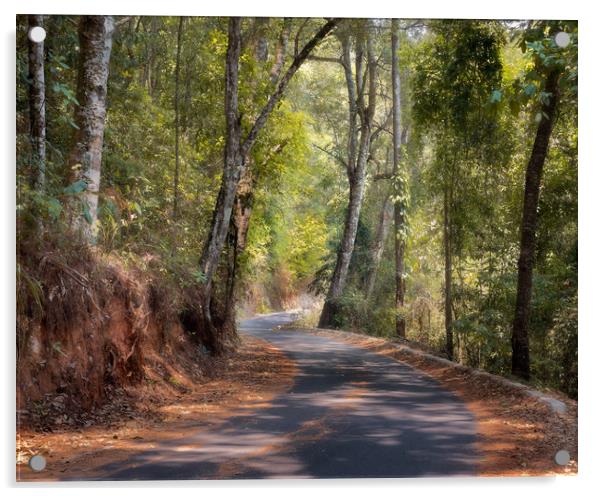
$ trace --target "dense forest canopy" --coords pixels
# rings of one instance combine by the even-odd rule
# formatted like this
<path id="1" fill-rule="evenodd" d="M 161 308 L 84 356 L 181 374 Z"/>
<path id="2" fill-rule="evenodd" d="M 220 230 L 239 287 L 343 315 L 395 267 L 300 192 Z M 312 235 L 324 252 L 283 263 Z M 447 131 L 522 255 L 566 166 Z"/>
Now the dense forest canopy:
<path id="1" fill-rule="evenodd" d="M 577 22 L 554 21 L 418 20 L 372 19 L 58 16 L 17 16 L 17 198 L 19 314 L 34 318 L 34 308 L 43 309 L 49 288 L 28 256 L 57 245 L 67 253 L 84 244 L 99 257 L 110 257 L 161 277 L 174 292 L 188 292 L 189 298 L 173 298 L 174 312 L 190 316 L 191 306 L 209 330 L 204 346 L 218 354 L 236 343 L 236 315 L 302 307 L 307 324 L 341 328 L 416 341 L 469 366 L 524 378 L 577 395 Z M 27 40 L 32 25 L 43 25 L 48 35 L 41 45 Z M 559 43 L 558 33 L 568 33 L 568 43 Z"/>

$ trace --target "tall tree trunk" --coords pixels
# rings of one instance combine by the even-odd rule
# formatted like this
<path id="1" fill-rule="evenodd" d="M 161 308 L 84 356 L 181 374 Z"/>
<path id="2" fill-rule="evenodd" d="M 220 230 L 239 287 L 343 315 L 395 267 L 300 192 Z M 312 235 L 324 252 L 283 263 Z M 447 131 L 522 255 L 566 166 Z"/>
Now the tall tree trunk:
<path id="1" fill-rule="evenodd" d="M 365 288 L 365 294 L 367 299 L 369 299 L 373 292 L 380 263 L 384 250 L 385 243 L 390 227 L 392 216 L 390 198 L 388 193 L 384 198 L 379 218 L 375 239 L 371 249 L 371 260 L 366 279 Z"/>
<path id="2" fill-rule="evenodd" d="M 158 31 L 158 20 L 156 16 L 151 17 L 150 30 L 151 35 L 150 46 L 150 52 L 148 56 L 147 66 L 147 82 L 146 80 L 149 96 L 153 97 L 157 79 L 155 63 L 156 63 L 156 39 Z"/>
<path id="3" fill-rule="evenodd" d="M 31 180 L 33 188 L 41 192 L 44 188 L 45 180 L 46 146 L 45 91 L 44 60 L 44 42 L 34 42 L 28 39 L 29 63 L 29 76 L 30 80 L 29 93 L 30 133 L 32 149 L 33 167 Z M 29 30 L 37 26 L 43 27 L 43 15 L 28 15 Z"/>
<path id="4" fill-rule="evenodd" d="M 289 39 L 292 20 L 291 18 L 285 18 L 282 30 L 277 45 L 273 64 L 270 72 L 270 76 L 272 84 L 276 84 L 280 76 L 285 59 Z"/>
<path id="5" fill-rule="evenodd" d="M 180 99 L 179 95 L 180 77 L 180 67 L 181 51 L 183 28 L 185 17 L 180 16 L 177 35 L 177 49 L 175 75 L 175 93 L 174 97 L 175 119 L 175 159 L 174 182 L 173 211 L 173 220 L 177 220 L 178 211 L 179 189 L 180 159 L 179 147 L 180 141 Z"/>
<path id="6" fill-rule="evenodd" d="M 80 51 L 77 90 L 78 105 L 75 110 L 75 122 L 78 127 L 69 160 L 69 164 L 73 180 L 86 180 L 87 188 L 83 198 L 90 217 L 87 223 L 80 215 L 76 216 L 76 224 L 90 242 L 94 240 L 101 172 L 101 165 L 104 129 L 105 125 L 107 85 L 114 24 L 113 16 L 81 16 L 79 28 Z"/>
<path id="7" fill-rule="evenodd" d="M 229 27 L 228 44 L 226 58 L 225 85 L 226 141 L 224 153 L 224 167 L 221 185 L 213 215 L 211 230 L 200 261 L 201 269 L 205 277 L 204 305 L 206 321 L 211 324 L 210 305 L 210 292 L 211 284 L 228 231 L 237 187 L 243 166 L 243 157 L 240 152 L 241 132 L 238 104 L 238 83 L 239 61 L 242 40 L 241 31 L 242 18 L 232 16 L 229 21 Z"/>
<path id="8" fill-rule="evenodd" d="M 269 29 L 270 18 L 262 17 L 255 17 L 253 23 L 253 48 L 255 59 L 261 63 L 266 63 L 268 56 L 268 41 L 267 37 Z"/>
<path id="9" fill-rule="evenodd" d="M 536 239 L 537 213 L 543 167 L 546 159 L 557 107 L 559 71 L 553 71 L 548 75 L 545 85 L 545 91 L 550 95 L 547 102 L 542 105 L 542 117 L 539 123 L 529 162 L 526 169 L 524 199 L 521 229 L 520 253 L 518 261 L 518 273 L 517 292 L 512 334 L 512 374 L 528 380 L 530 376 L 529 337 L 528 333 Z"/>
<path id="10" fill-rule="evenodd" d="M 372 34 L 368 32 L 366 40 L 368 62 L 367 67 L 367 74 L 363 74 L 363 41 L 358 42 L 356 49 L 356 59 L 355 90 L 351 89 L 353 85 L 349 55 L 349 43 L 344 42 L 344 64 L 348 89 L 348 96 L 350 108 L 356 108 L 361 122 L 358 154 L 354 156 L 355 139 L 351 136 L 356 132 L 353 126 L 355 122 L 355 116 L 350 112 L 349 143 L 349 159 L 347 165 L 350 191 L 343 233 L 339 248 L 335 267 L 329 288 L 319 321 L 319 326 L 325 328 L 337 326 L 338 301 L 342 295 L 346 285 L 349 268 L 355 242 L 365 188 L 367 164 L 370 148 L 371 134 L 376 102 L 376 64 L 375 60 Z M 368 89 L 368 104 L 364 105 L 364 79 L 367 75 Z M 357 98 L 357 107 L 354 106 Z"/>
<path id="11" fill-rule="evenodd" d="M 401 80 L 399 62 L 399 19 L 391 19 L 392 76 L 393 118 L 393 173 L 396 189 L 400 188 L 400 168 L 402 139 L 401 118 Z M 405 339 L 406 333 L 406 325 L 404 313 L 405 284 L 404 273 L 404 251 L 405 245 L 404 236 L 405 228 L 404 223 L 403 202 L 399 200 L 399 191 L 396 191 L 396 200 L 394 204 L 395 250 L 395 276 L 396 286 L 395 299 L 396 321 L 396 332 L 398 337 Z"/>
<path id="12" fill-rule="evenodd" d="M 236 246 L 231 247 L 232 255 L 228 260 L 230 278 L 228 285 L 226 307 L 233 309 L 235 305 L 234 297 L 235 297 L 238 258 L 244 251 L 253 207 L 254 197 L 253 191 L 256 178 L 253 170 L 255 166 L 249 150 L 243 160 L 245 167 L 238 184 L 231 224 L 230 242 Z M 290 34 L 290 19 L 284 19 L 284 25 L 275 52 L 274 60 L 270 73 L 270 79 L 273 85 L 277 83 L 283 66 L 286 48 Z M 259 27 L 253 43 L 255 60 L 260 63 L 265 63 L 268 57 L 267 28 L 269 24 L 265 19 L 260 18 L 255 20 Z M 264 166 L 276 154 L 280 152 L 286 144 L 279 144 L 264 161 Z"/>
<path id="13" fill-rule="evenodd" d="M 204 296 L 203 306 L 206 321 L 211 326 L 210 303 L 211 285 L 228 232 L 238 184 L 246 165 L 245 160 L 272 110 L 281 99 L 290 80 L 318 43 L 331 32 L 340 20 L 334 19 L 329 21 L 320 29 L 295 58 L 268 101 L 259 114 L 244 142 L 242 143 L 238 102 L 238 66 L 241 47 L 241 18 L 230 18 L 229 27 L 229 37 L 226 61 L 226 83 L 225 100 L 226 122 L 226 143 L 221 187 L 214 210 L 210 232 L 204 247 L 200 262 L 200 268 L 205 277 L 203 292 Z"/>
<path id="14" fill-rule="evenodd" d="M 449 359 L 453 360 L 453 331 L 452 326 L 453 322 L 452 309 L 452 260 L 451 218 L 450 214 L 451 204 L 451 193 L 449 183 L 446 182 L 444 193 L 444 221 L 443 232 L 444 254 L 445 263 L 444 288 L 444 303 L 446 343 L 446 353 Z"/>
<path id="15" fill-rule="evenodd" d="M 189 57 L 185 64 L 185 84 L 184 99 L 182 117 L 182 131 L 185 135 L 187 133 L 189 126 L 189 112 L 191 104 L 191 78 L 192 72 L 191 67 L 194 61 L 194 57 Z"/>
<path id="16" fill-rule="evenodd" d="M 346 212 L 343 234 L 337 255 L 337 259 L 331 282 L 322 311 L 319 322 L 319 327 L 326 328 L 337 326 L 337 316 L 339 312 L 339 304 L 338 300 L 342 295 L 345 288 L 350 262 L 352 257 L 365 187 L 365 175 L 359 174 L 352 178 L 350 183 L 349 200 Z"/>
<path id="17" fill-rule="evenodd" d="M 233 210 L 230 223 L 230 230 L 227 238 L 228 254 L 228 279 L 226 283 L 225 309 L 233 314 L 235 304 L 238 258 L 245 249 L 252 211 L 254 199 L 253 189 L 254 185 L 254 179 L 251 167 L 246 167 L 238 184 Z"/>

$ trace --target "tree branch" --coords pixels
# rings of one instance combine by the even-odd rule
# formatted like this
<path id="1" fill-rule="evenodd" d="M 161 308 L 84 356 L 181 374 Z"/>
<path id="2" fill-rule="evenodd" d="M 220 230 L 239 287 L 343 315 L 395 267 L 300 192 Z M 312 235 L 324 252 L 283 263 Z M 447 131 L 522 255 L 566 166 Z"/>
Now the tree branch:
<path id="1" fill-rule="evenodd" d="M 306 18 L 299 28 L 295 36 L 294 45 L 294 55 L 296 58 L 299 52 L 298 47 L 299 49 L 299 42 L 300 36 L 304 28 L 310 19 L 311 18 Z"/>
<path id="2" fill-rule="evenodd" d="M 378 136 L 382 131 L 389 132 L 387 128 L 390 123 L 392 116 L 393 107 L 392 106 L 385 120 L 382 124 L 378 124 L 376 127 L 375 131 L 371 134 L 370 140 L 371 144 Z"/>
<path id="3" fill-rule="evenodd" d="M 260 130 L 265 124 L 270 113 L 283 96 L 285 88 L 290 80 L 318 43 L 328 35 L 336 26 L 341 21 L 338 18 L 329 20 L 314 36 L 294 59 L 289 68 L 279 83 L 275 91 L 272 95 L 256 120 L 241 148 L 242 156 L 246 156 L 254 143 Z"/>
<path id="4" fill-rule="evenodd" d="M 123 25 L 129 22 L 134 16 L 127 16 L 120 19 L 120 20 L 115 23 L 115 27 L 118 28 Z"/>
<path id="5" fill-rule="evenodd" d="M 323 62 L 335 63 L 343 65 L 343 62 L 341 58 L 332 57 L 316 56 L 311 55 L 306 59 L 309 60 Z"/>
<path id="6" fill-rule="evenodd" d="M 373 180 L 379 180 L 388 179 L 392 179 L 393 177 L 393 173 L 391 172 L 387 172 L 383 173 L 376 174 L 373 176 Z"/>
<path id="7" fill-rule="evenodd" d="M 337 154 L 332 151 L 319 146 L 320 145 L 312 144 L 313 147 L 325 153 L 339 162 L 343 167 L 348 168 L 348 164 Z"/>

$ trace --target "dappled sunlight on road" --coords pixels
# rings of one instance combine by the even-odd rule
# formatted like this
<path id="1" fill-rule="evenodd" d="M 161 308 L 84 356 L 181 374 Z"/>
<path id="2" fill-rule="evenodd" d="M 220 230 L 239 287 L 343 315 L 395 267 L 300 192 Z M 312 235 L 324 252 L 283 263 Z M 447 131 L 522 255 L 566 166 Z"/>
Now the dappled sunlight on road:
<path id="1" fill-rule="evenodd" d="M 221 426 L 192 430 L 187 438 L 158 443 L 156 449 L 132 456 L 126 464 L 108 464 L 100 469 L 104 479 L 196 479 L 298 477 L 384 477 L 462 475 L 474 474 L 477 457 L 473 446 L 476 440 L 474 419 L 459 399 L 425 375 L 408 366 L 352 346 L 317 336 L 288 331 L 272 332 L 271 328 L 290 319 L 289 314 L 276 314 L 247 321 L 241 326 L 243 331 L 271 342 L 296 361 L 298 368 L 292 390 L 278 397 L 268 407 L 251 410 L 228 420 Z"/>

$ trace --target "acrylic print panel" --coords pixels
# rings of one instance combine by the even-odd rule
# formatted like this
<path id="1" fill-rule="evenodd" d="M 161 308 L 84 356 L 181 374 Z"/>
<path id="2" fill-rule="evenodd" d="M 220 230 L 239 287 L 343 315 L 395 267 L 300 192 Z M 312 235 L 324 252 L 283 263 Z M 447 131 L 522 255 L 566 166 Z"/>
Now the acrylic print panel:
<path id="1" fill-rule="evenodd" d="M 577 466 L 577 21 L 19 15 L 16 20 L 17 236 L 17 480 L 22 481 L 432 477 L 576 474 Z"/>

